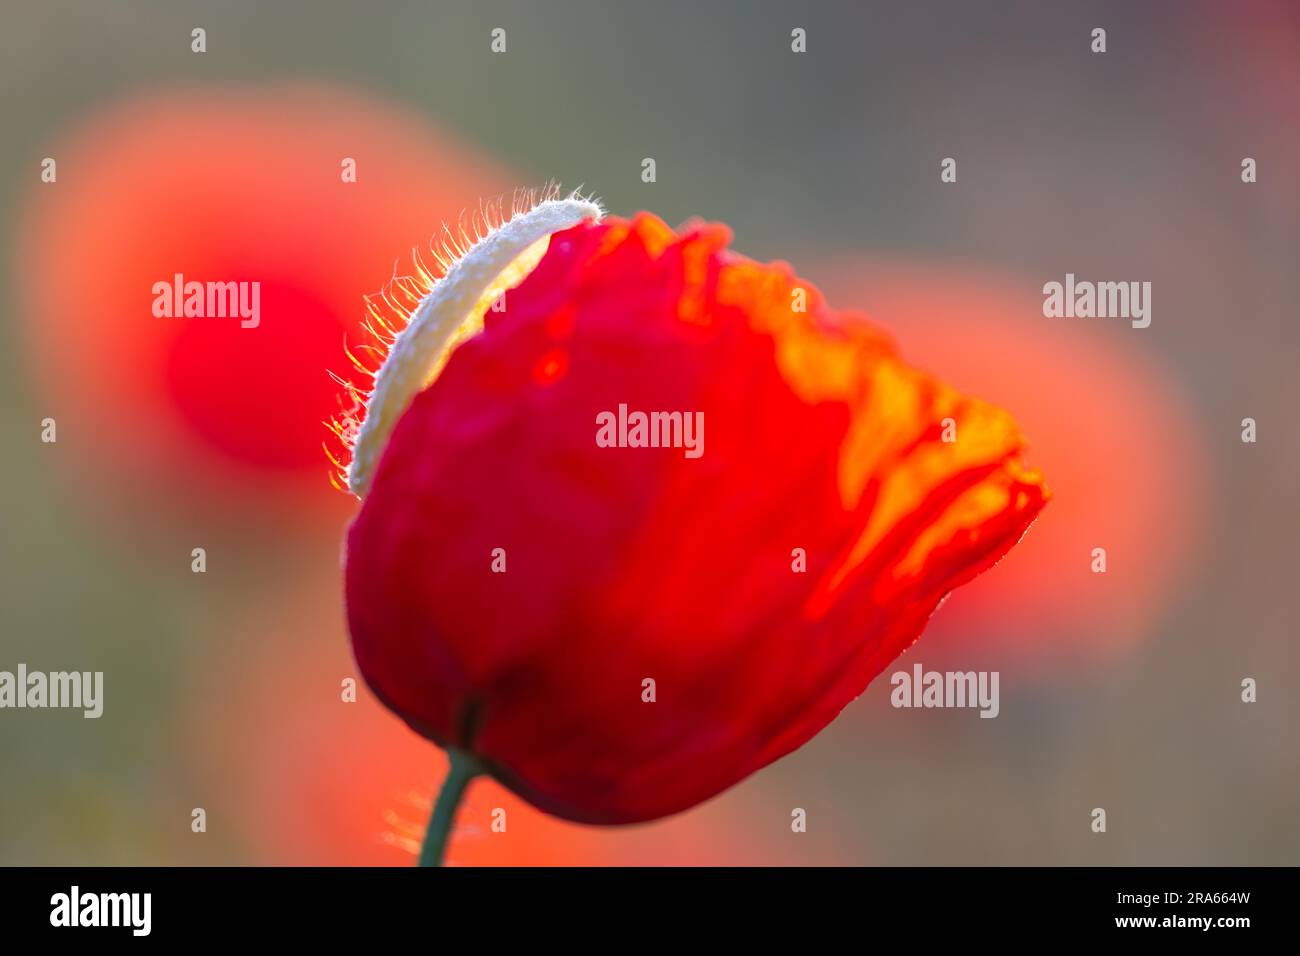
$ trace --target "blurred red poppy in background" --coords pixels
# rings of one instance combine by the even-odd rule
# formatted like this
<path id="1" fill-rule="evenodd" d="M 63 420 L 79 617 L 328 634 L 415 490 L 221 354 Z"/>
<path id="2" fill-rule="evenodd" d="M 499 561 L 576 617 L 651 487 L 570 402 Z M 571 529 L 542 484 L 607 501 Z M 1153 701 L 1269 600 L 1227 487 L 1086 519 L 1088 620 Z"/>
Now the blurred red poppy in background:
<path id="1" fill-rule="evenodd" d="M 39 186 L 28 210 L 18 260 L 32 360 L 62 441 L 93 456 L 82 471 L 93 476 L 97 494 L 116 498 L 128 490 L 150 505 L 210 506 L 262 500 L 273 519 L 339 499 L 328 486 L 325 421 L 338 412 L 338 388 L 328 373 L 349 370 L 344 346 L 360 342 L 366 295 L 376 292 L 413 246 L 425 246 L 441 225 L 516 184 L 492 163 L 396 108 L 335 87 L 295 86 L 276 91 L 202 90 L 147 96 L 106 110 L 44 150 L 57 164 L 57 181 Z M 260 322 L 244 328 L 238 319 L 155 316 L 153 286 L 180 274 L 187 282 L 260 282 Z"/>
<path id="2" fill-rule="evenodd" d="M 896 333 L 903 351 L 972 394 L 1012 409 L 1033 441 L 1033 459 L 1051 477 L 1055 500 L 1050 521 L 1041 522 L 992 574 L 981 577 L 935 615 L 925 649 L 926 665 L 989 666 L 1017 672 L 1069 673 L 1079 666 L 1109 663 L 1147 636 L 1190 571 L 1199 544 L 1207 495 L 1207 468 L 1200 439 L 1183 396 L 1158 363 L 1143 351 L 1142 334 L 1123 321 L 1044 319 L 1038 286 L 980 274 L 959 266 L 861 258 L 825 261 L 816 273 L 828 296 L 855 303 Z M 1106 573 L 1093 572 L 1095 548 L 1105 549 Z"/>
<path id="3" fill-rule="evenodd" d="M 568 819 L 593 823 L 632 823 L 679 812 L 719 792 L 810 740 L 917 638 L 939 600 L 999 559 L 1022 535 L 1047 499 L 1041 478 L 1022 465 L 1023 438 L 1010 414 L 966 396 L 905 364 L 882 331 L 832 309 L 785 265 L 762 265 L 730 251 L 726 227 L 693 223 L 678 233 L 644 212 L 632 220 L 586 221 L 553 235 L 541 262 L 464 343 L 397 421 L 348 538 L 346 603 L 359 668 L 378 695 L 420 733 L 475 760 L 534 805 Z M 610 448 L 614 413 L 674 413 L 686 423 L 648 448 L 629 437 Z"/>

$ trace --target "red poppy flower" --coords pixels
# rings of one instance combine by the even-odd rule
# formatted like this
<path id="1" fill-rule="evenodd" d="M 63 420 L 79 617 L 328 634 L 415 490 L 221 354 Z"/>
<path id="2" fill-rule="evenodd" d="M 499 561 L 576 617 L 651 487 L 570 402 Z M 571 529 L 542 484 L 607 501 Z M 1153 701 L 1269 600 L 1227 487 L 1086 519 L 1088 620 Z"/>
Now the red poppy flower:
<path id="1" fill-rule="evenodd" d="M 378 376 L 349 478 L 366 496 L 347 541 L 346 593 L 353 648 L 363 674 L 378 696 L 419 732 L 469 759 L 538 807 L 574 821 L 613 824 L 653 819 L 693 806 L 799 746 L 825 726 L 913 641 L 943 596 L 995 562 L 1020 538 L 1047 498 L 1041 478 L 1021 465 L 1023 440 L 1011 416 L 906 365 L 885 335 L 855 316 L 836 313 L 785 265 L 762 265 L 731 252 L 725 226 L 694 224 L 677 233 L 652 216 L 598 221 L 591 205 L 571 200 L 544 204 L 485 239 L 422 300 Z M 681 414 L 681 430 L 662 417 L 659 447 L 638 447 L 635 412 Z M 486 305 L 527 272 L 497 313 Z"/>
<path id="2" fill-rule="evenodd" d="M 365 296 L 378 290 L 403 244 L 424 243 L 443 220 L 455 223 L 464 209 L 513 182 L 482 158 L 399 110 L 336 87 L 295 86 L 278 90 L 199 90 L 145 97 L 111 107 L 42 150 L 57 162 L 57 181 L 35 185 L 20 253 L 33 362 L 47 391 L 42 408 L 58 420 L 61 444 L 92 458 L 97 495 L 116 498 L 131 490 L 154 511 L 172 501 L 215 506 L 265 503 L 259 517 L 284 518 L 308 504 L 336 505 L 320 449 L 329 436 L 322 424 L 338 411 L 338 387 L 326 370 L 347 368 L 346 343 L 364 340 Z M 185 283 L 248 283 L 258 283 L 258 321 L 219 317 L 158 314 L 156 283 L 173 286 L 179 274 Z"/>

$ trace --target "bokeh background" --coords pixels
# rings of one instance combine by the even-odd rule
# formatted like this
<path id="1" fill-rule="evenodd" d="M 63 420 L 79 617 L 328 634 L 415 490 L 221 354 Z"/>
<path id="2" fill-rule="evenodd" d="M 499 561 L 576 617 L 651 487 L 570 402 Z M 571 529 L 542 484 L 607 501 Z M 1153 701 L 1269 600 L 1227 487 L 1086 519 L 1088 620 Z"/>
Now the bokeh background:
<path id="1" fill-rule="evenodd" d="M 1300 9 L 1291 3 L 638 3 L 4 2 L 1 6 L 0 361 L 3 497 L 0 545 L 0 668 L 104 670 L 106 713 L 96 722 L 69 711 L 0 711 L 0 864 L 408 864 L 445 761 L 369 697 L 343 704 L 339 682 L 354 673 L 340 611 L 339 544 L 354 503 L 329 485 L 323 421 L 337 410 L 335 382 L 372 292 L 458 213 L 519 186 L 584 185 L 622 216 L 646 208 L 675 223 L 696 215 L 729 223 L 744 253 L 788 260 L 832 299 L 891 327 L 911 361 L 1016 412 L 1058 497 L 1004 563 L 950 598 L 900 665 L 1001 671 L 1001 715 L 891 709 L 883 677 L 808 746 L 696 810 L 654 825 L 598 830 L 551 821 L 489 783 L 472 788 L 449 855 L 456 864 L 1294 864 L 1300 857 L 1300 600 L 1297 596 L 1300 243 Z M 174 274 L 263 280 L 262 327 L 153 319 L 151 284 Z M 1064 277 L 1153 282 L 1153 324 L 1043 318 L 1041 285 Z M 958 159 L 958 183 L 939 183 L 942 158 Z M 1092 548 L 1108 549 L 1108 574 L 1090 573 Z M 508 808 L 507 834 L 488 832 L 495 806 Z M 790 832 L 791 807 L 808 810 L 808 833 Z M 341 158 L 357 159 L 358 183 L 340 183 Z M 1107 834 L 1090 832 L 1091 808 L 1107 808 Z M 1242 678 L 1258 680 L 1258 703 L 1241 703 Z M 507 53 L 488 51 L 492 28 L 507 30 Z M 807 54 L 790 52 L 792 28 L 807 29 Z M 1107 29 L 1108 52 L 1089 51 L 1092 28 Z M 1240 161 L 1257 159 L 1258 183 L 1241 183 Z M 1258 443 L 1240 441 L 1245 416 L 1258 419 Z M 207 810 L 207 833 L 191 833 L 191 808 Z M 43 158 L 57 159 L 58 183 L 41 183 Z M 207 573 L 191 573 L 192 548 L 207 549 Z M 40 442 L 43 418 L 57 420 L 57 444 Z M 207 30 L 207 53 L 191 53 L 192 28 Z M 657 182 L 641 182 L 643 158 L 656 159 Z"/>

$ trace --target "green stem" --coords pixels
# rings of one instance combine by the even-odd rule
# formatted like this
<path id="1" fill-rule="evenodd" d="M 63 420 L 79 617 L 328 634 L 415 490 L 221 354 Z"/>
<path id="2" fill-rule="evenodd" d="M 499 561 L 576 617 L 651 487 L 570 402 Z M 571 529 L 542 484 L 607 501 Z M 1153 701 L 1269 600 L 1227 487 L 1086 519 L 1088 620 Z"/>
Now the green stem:
<path id="1" fill-rule="evenodd" d="M 436 801 L 425 836 L 418 863 L 419 867 L 436 867 L 442 864 L 452 824 L 459 805 L 469 783 L 479 772 L 478 765 L 469 755 L 457 750 L 449 750 L 449 770 Z"/>

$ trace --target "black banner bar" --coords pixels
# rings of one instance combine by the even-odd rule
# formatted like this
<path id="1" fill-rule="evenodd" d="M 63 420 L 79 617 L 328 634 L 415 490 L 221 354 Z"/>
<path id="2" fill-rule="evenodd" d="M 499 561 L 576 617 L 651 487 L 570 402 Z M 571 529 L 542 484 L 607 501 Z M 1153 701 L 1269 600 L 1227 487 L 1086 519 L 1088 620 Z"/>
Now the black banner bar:
<path id="1" fill-rule="evenodd" d="M 1280 933 L 1293 925 L 1296 872 L 1290 869 L 1139 868 L 945 869 L 220 869 L 20 868 L 0 871 L 0 916 L 6 941 L 26 939 L 94 945 L 100 942 L 244 942 L 252 940 L 335 943 L 350 939 L 372 944 L 416 936 L 436 952 L 463 931 L 498 944 L 516 932 L 536 935 L 563 926 L 566 939 L 601 934 L 622 926 L 625 934 L 698 931 L 702 926 L 760 938 L 776 924 L 815 925 L 817 934 L 842 932 L 867 939 L 905 927 L 924 928 L 926 940 L 999 941 L 1130 937 L 1139 942 L 1213 940 L 1216 947 Z"/>

